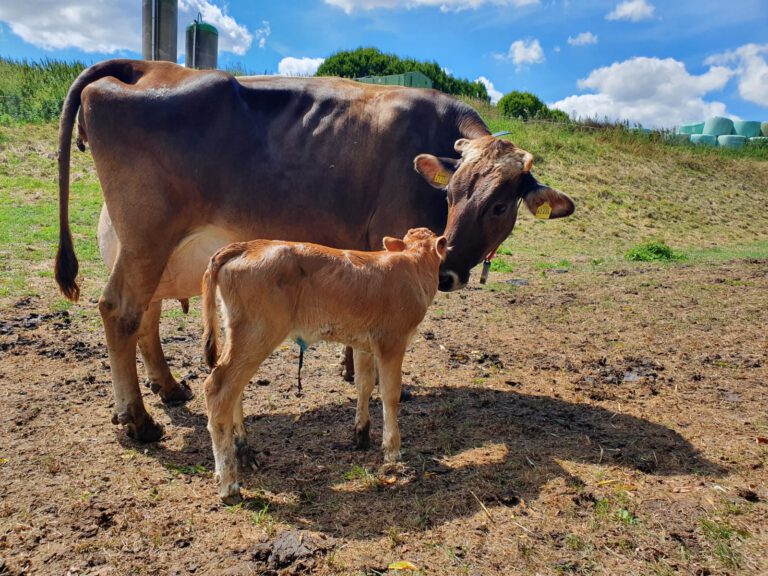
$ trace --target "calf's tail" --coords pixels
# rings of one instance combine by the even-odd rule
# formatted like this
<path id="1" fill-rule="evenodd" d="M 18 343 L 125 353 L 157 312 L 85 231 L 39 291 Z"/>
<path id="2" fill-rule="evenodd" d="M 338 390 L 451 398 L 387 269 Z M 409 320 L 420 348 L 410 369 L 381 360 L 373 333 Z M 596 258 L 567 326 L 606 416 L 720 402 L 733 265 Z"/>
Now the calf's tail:
<path id="1" fill-rule="evenodd" d="M 242 254 L 246 249 L 245 243 L 236 243 L 225 247 L 218 251 L 211 259 L 202 281 L 202 307 L 204 332 L 203 333 L 203 350 L 205 361 L 210 368 L 214 368 L 217 364 L 220 352 L 219 339 L 219 321 L 216 306 L 216 295 L 218 284 L 218 276 L 221 269 L 228 261 Z"/>

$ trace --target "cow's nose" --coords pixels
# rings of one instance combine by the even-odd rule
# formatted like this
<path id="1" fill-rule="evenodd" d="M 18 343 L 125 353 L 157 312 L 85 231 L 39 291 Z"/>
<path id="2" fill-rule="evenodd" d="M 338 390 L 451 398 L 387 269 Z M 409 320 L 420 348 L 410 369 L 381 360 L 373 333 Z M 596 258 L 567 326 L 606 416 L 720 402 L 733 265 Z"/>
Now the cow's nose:
<path id="1" fill-rule="evenodd" d="M 440 291 L 448 292 L 460 289 L 463 285 L 459 278 L 458 274 L 452 271 L 440 272 L 439 279 L 439 283 L 438 287 Z"/>

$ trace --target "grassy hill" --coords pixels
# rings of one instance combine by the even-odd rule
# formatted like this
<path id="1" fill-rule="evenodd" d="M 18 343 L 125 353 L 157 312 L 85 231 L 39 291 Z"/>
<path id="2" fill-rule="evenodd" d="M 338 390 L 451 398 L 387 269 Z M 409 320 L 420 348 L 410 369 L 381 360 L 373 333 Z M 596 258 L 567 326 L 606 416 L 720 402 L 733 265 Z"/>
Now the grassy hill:
<path id="1" fill-rule="evenodd" d="M 527 212 L 522 213 L 515 231 L 503 248 L 495 268 L 524 274 L 554 267 L 599 267 L 634 266 L 624 258 L 628 249 L 650 240 L 662 240 L 686 257 L 685 263 L 699 259 L 768 258 L 768 213 L 764 208 L 768 199 L 768 149 L 734 151 L 675 146 L 616 127 L 591 128 L 575 124 L 525 123 L 500 117 L 493 107 L 474 102 L 493 131 L 509 130 L 511 140 L 535 155 L 534 171 L 539 179 L 573 196 L 577 207 L 574 217 L 559 221 L 546 222 L 533 219 Z M 53 123 L 21 124 L 0 127 L 0 256 L 3 268 L 0 297 L 14 297 L 32 292 L 41 279 L 50 279 L 57 234 L 56 127 Z M 71 210 L 86 295 L 97 296 L 106 272 L 99 259 L 94 237 L 102 196 L 89 154 L 73 151 L 72 157 L 73 166 Z"/>

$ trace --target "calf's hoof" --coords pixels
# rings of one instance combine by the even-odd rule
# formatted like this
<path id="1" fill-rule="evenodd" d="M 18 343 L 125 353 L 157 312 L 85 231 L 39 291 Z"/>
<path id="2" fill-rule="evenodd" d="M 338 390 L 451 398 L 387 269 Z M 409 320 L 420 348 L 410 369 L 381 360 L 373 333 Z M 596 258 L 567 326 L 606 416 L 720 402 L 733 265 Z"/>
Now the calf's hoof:
<path id="1" fill-rule="evenodd" d="M 219 495 L 223 503 L 228 506 L 232 506 L 240 503 L 242 500 L 239 483 L 236 482 L 220 486 L 219 491 Z"/>
<path id="2" fill-rule="evenodd" d="M 393 450 L 384 450 L 384 463 L 389 464 L 397 463 L 401 458 L 401 453 L 399 449 Z"/>
<path id="3" fill-rule="evenodd" d="M 163 435 L 164 431 L 162 426 L 154 422 L 152 418 L 146 413 L 138 417 L 136 417 L 127 412 L 118 414 L 114 414 L 112 418 L 112 423 L 116 425 L 121 424 L 125 426 L 128 436 L 136 441 L 146 443 L 159 441 Z"/>
<path id="4" fill-rule="evenodd" d="M 239 470 L 257 470 L 261 464 L 258 459 L 256 451 L 251 449 L 247 442 L 241 442 L 235 439 L 235 451 Z"/>
<path id="5" fill-rule="evenodd" d="M 359 429 L 355 428 L 354 433 L 354 445 L 356 449 L 361 450 L 366 450 L 370 448 L 370 420 L 363 428 Z"/>

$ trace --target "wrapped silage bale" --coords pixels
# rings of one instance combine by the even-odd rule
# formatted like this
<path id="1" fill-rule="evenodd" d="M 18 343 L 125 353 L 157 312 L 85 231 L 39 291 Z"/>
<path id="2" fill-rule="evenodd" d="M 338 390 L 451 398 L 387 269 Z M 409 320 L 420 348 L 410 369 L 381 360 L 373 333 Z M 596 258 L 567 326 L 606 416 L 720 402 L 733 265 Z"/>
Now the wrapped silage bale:
<path id="1" fill-rule="evenodd" d="M 737 135 L 722 135 L 717 138 L 718 146 L 725 148 L 737 149 L 743 147 L 745 142 L 747 140 L 745 136 Z"/>
<path id="2" fill-rule="evenodd" d="M 743 136 L 748 138 L 761 136 L 761 123 L 757 121 L 742 121 L 738 120 L 733 122 L 734 126 L 734 133 L 737 135 Z"/>
<path id="3" fill-rule="evenodd" d="M 700 145 L 715 146 L 717 145 L 717 137 L 713 135 L 705 134 L 691 134 L 690 137 L 690 141 L 694 144 Z"/>
<path id="4" fill-rule="evenodd" d="M 720 117 L 715 116 L 706 120 L 703 130 L 703 135 L 712 135 L 714 136 L 729 135 L 733 133 L 733 121 L 728 118 Z"/>
<path id="5" fill-rule="evenodd" d="M 762 122 L 761 125 L 761 132 L 763 137 L 768 137 L 768 122 Z"/>
<path id="6" fill-rule="evenodd" d="M 704 127 L 705 122 L 699 122 L 697 123 L 693 123 L 683 124 L 679 126 L 677 132 L 680 134 L 702 134 Z"/>
<path id="7" fill-rule="evenodd" d="M 749 138 L 749 145 L 752 146 L 764 147 L 768 147 L 768 137 L 751 137 L 753 138 Z"/>

